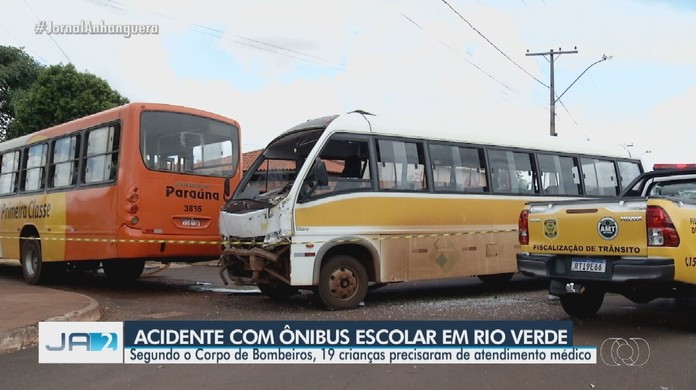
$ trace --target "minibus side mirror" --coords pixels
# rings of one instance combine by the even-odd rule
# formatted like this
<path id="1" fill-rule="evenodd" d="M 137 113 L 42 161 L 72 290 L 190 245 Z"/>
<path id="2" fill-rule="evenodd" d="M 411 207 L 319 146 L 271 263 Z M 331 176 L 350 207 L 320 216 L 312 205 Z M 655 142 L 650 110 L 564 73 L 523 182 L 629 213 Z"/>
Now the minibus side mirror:
<path id="1" fill-rule="evenodd" d="M 324 186 L 328 185 L 328 173 L 326 167 L 325 162 L 317 158 L 302 186 L 300 192 L 300 200 L 304 201 L 308 200 L 313 192 L 320 186 Z"/>

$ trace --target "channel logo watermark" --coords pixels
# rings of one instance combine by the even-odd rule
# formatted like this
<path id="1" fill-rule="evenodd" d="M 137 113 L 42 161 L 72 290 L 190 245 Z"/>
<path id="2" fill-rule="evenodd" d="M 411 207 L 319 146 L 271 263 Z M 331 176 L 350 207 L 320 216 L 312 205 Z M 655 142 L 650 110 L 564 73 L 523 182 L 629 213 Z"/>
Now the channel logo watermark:
<path id="1" fill-rule="evenodd" d="M 59 24 L 49 20 L 42 20 L 35 24 L 34 30 L 37 35 L 46 33 L 48 35 L 121 35 L 126 38 L 130 38 L 134 35 L 159 35 L 159 25 L 153 24 L 149 25 L 145 24 L 108 24 L 103 20 L 96 22 L 82 20 L 78 23 L 74 24 Z"/>
<path id="2" fill-rule="evenodd" d="M 39 363 L 123 363 L 123 322 L 39 322 Z"/>
<path id="3" fill-rule="evenodd" d="M 639 338 L 608 338 L 600 345 L 600 355 L 601 359 L 606 365 L 613 366 L 642 366 L 646 364 L 650 357 L 650 347 L 646 340 Z"/>

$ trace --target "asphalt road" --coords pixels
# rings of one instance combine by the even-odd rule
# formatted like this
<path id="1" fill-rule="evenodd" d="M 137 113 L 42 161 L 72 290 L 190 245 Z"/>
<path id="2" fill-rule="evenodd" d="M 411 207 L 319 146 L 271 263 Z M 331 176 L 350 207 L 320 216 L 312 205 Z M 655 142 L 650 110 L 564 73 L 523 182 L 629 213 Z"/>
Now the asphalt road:
<path id="1" fill-rule="evenodd" d="M 213 387 L 252 389 L 338 388 L 343 389 L 381 388 L 430 389 L 518 389 L 523 388 L 576 389 L 696 389 L 696 331 L 687 317 L 688 309 L 675 305 L 672 300 L 663 299 L 639 306 L 619 296 L 609 295 L 597 318 L 573 321 L 575 345 L 599 346 L 608 338 L 644 338 L 650 347 L 649 360 L 641 367 L 609 366 L 601 362 L 588 365 L 414 365 L 156 365 L 38 364 L 37 348 L 0 355 L 0 389 L 61 388 L 98 388 L 103 389 Z M 370 292 L 363 306 L 354 310 L 333 312 L 322 309 L 310 292 L 300 294 L 287 302 L 273 302 L 250 288 L 239 288 L 223 285 L 214 266 L 196 265 L 166 269 L 126 287 L 109 286 L 100 276 L 83 276 L 53 287 L 78 292 L 95 298 L 103 308 L 105 321 L 150 319 L 243 320 L 568 320 L 557 301 L 549 300 L 543 282 L 517 275 L 506 288 L 494 288 L 484 285 L 475 278 L 465 278 L 438 282 L 394 284 Z M 21 278 L 20 273 L 4 269 L 0 277 Z"/>

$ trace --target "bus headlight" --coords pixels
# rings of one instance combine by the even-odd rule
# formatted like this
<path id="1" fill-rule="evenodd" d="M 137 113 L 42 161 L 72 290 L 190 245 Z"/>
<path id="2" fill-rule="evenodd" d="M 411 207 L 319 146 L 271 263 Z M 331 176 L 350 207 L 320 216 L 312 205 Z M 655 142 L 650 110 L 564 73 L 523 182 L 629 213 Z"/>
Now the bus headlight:
<path id="1" fill-rule="evenodd" d="M 267 246 L 271 245 L 275 245 L 279 243 L 285 239 L 286 237 L 280 234 L 280 232 L 274 232 L 267 234 L 264 238 L 264 245 Z"/>

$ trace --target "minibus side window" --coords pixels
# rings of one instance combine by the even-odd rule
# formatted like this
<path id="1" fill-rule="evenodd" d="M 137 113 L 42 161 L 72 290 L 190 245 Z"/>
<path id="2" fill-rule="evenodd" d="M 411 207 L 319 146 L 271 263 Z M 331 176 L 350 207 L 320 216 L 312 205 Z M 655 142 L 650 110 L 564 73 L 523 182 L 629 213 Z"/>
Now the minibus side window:
<path id="1" fill-rule="evenodd" d="M 419 191 L 427 190 L 427 183 L 425 175 L 425 160 L 423 143 L 409 142 L 393 140 L 377 140 L 377 154 L 378 152 L 377 170 L 379 182 L 379 188 L 383 190 L 396 190 Z"/>
<path id="2" fill-rule="evenodd" d="M 358 140 L 348 139 L 344 136 L 339 138 L 330 140 L 323 149 L 319 157 L 325 164 L 328 174 L 328 184 L 325 186 L 319 186 L 311 194 L 311 198 L 323 197 L 328 195 L 370 190 L 372 189 L 372 176 L 370 170 L 370 164 L 368 140 Z"/>

